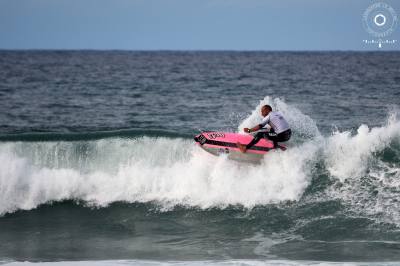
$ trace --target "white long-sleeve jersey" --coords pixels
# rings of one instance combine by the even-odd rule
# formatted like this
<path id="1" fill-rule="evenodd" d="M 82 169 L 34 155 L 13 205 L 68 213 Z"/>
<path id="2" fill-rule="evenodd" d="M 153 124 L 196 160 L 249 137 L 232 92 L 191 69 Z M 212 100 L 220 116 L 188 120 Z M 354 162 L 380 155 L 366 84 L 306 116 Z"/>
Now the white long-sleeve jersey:
<path id="1" fill-rule="evenodd" d="M 279 112 L 272 112 L 272 111 L 266 116 L 265 116 L 260 124 L 260 125 L 262 128 L 268 125 L 278 134 L 290 129 L 290 127 L 288 123 L 284 118 Z"/>

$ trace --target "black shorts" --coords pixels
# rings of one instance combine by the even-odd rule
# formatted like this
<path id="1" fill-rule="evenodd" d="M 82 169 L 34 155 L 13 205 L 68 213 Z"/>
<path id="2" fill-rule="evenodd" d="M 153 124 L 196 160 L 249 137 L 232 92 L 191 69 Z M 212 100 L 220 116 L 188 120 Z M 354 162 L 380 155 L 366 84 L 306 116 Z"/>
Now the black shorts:
<path id="1" fill-rule="evenodd" d="M 276 134 L 272 129 L 268 132 L 259 132 L 255 135 L 253 140 L 248 144 L 246 146 L 247 150 L 248 149 L 258 142 L 261 138 L 265 138 L 272 141 L 274 145 L 274 148 L 276 148 L 278 144 L 278 142 L 283 142 L 288 141 L 291 137 L 291 129 L 289 129 L 285 131 L 278 134 Z"/>
<path id="2" fill-rule="evenodd" d="M 264 137 L 274 142 L 283 142 L 288 141 L 291 137 L 291 129 L 289 129 L 285 131 L 278 134 L 277 134 L 272 130 L 268 132 L 265 132 L 265 133 Z"/>

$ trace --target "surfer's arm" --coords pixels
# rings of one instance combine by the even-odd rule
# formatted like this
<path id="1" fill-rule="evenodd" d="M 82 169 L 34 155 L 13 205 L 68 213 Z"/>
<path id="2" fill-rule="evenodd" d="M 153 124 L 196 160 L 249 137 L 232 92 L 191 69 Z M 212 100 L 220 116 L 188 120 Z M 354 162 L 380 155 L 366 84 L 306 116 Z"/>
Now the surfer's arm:
<path id="1" fill-rule="evenodd" d="M 249 133 L 257 131 L 261 128 L 260 125 L 258 125 L 252 128 L 244 128 L 244 132 Z"/>
<path id="2" fill-rule="evenodd" d="M 270 115 L 268 115 L 265 117 L 264 118 L 260 124 L 252 128 L 244 128 L 244 131 L 248 133 L 249 133 L 260 130 L 262 128 L 268 124 L 270 120 Z"/>
<path id="3" fill-rule="evenodd" d="M 260 124 L 257 126 L 261 127 L 258 129 L 265 127 L 270 121 L 270 114 L 268 114 L 268 115 L 264 117 Z"/>

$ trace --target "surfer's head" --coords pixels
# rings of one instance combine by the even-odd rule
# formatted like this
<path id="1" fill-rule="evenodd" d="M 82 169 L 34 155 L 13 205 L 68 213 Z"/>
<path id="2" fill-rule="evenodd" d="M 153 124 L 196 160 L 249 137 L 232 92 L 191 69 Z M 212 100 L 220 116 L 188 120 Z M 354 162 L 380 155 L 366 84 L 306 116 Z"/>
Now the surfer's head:
<path id="1" fill-rule="evenodd" d="M 261 115 L 264 117 L 268 115 L 272 110 L 272 107 L 269 105 L 264 105 L 263 107 L 262 105 L 261 111 Z"/>

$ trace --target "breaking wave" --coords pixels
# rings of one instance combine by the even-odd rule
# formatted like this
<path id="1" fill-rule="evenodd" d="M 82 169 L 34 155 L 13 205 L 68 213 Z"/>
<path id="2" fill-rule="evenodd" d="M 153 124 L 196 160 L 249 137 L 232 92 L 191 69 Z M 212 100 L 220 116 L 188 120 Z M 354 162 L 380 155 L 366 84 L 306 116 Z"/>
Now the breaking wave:
<path id="1" fill-rule="evenodd" d="M 390 115 L 385 125 L 373 128 L 361 124 L 354 134 L 350 131 L 334 132 L 328 136 L 322 136 L 313 120 L 295 107 L 287 104 L 282 100 L 265 97 L 238 129 L 257 123 L 261 119 L 258 108 L 267 103 L 283 113 L 293 127 L 295 135 L 287 151 L 270 152 L 259 165 L 255 165 L 231 161 L 224 157 L 215 157 L 196 147 L 191 139 L 181 136 L 137 136 L 130 138 L 117 137 L 83 140 L 22 141 L 0 141 L 0 214 L 35 208 L 41 204 L 65 200 L 77 200 L 91 206 L 104 206 L 117 201 L 129 202 L 154 203 L 166 209 L 181 206 L 205 208 L 215 207 L 220 208 L 235 205 L 251 208 L 258 205 L 277 204 L 288 201 L 302 201 L 306 190 L 318 183 L 322 176 L 328 176 L 330 184 L 314 191 L 312 196 L 315 200 L 338 199 L 351 206 L 354 212 L 400 223 L 397 211 L 400 205 L 397 200 L 400 193 L 400 123 L 395 113 Z"/>

